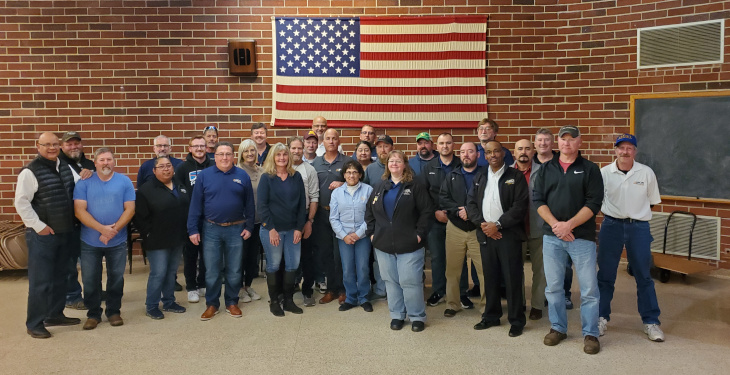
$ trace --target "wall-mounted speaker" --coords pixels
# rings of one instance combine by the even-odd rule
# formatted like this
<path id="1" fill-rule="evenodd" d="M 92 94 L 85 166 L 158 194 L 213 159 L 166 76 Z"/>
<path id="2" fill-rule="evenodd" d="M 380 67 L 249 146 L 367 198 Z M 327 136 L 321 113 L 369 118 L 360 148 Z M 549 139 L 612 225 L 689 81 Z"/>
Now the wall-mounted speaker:
<path id="1" fill-rule="evenodd" d="M 231 75 L 246 76 L 257 76 L 256 59 L 256 44 L 255 40 L 229 40 L 228 44 L 229 58 L 229 70 Z"/>

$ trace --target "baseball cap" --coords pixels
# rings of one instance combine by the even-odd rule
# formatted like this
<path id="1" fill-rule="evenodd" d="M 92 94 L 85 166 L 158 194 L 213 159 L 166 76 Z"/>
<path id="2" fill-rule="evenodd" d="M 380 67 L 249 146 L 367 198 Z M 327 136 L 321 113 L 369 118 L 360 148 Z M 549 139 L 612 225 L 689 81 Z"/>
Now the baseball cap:
<path id="1" fill-rule="evenodd" d="M 375 143 L 376 146 L 379 142 L 385 142 L 391 145 L 395 144 L 394 143 L 391 137 L 385 134 L 381 134 L 383 135 L 379 135 Z"/>
<path id="2" fill-rule="evenodd" d="M 422 139 L 429 140 L 427 141 L 432 141 L 432 139 L 429 133 L 427 132 L 422 132 L 417 135 L 416 140 L 417 142 Z"/>
<path id="3" fill-rule="evenodd" d="M 617 138 L 615 142 L 615 147 L 619 145 L 622 142 L 628 142 L 635 146 L 636 148 L 637 144 L 637 140 L 635 136 L 631 134 L 625 133 L 624 134 L 620 134 Z"/>
<path id="4" fill-rule="evenodd" d="M 561 137 L 566 134 L 570 134 L 573 138 L 579 137 L 580 136 L 580 132 L 577 126 L 574 126 L 571 125 L 567 126 L 563 126 L 560 130 L 557 137 Z"/>
<path id="5" fill-rule="evenodd" d="M 313 130 L 309 130 L 305 135 L 304 138 L 305 140 L 310 138 L 313 137 L 318 140 L 318 136 L 317 135 Z"/>
<path id="6" fill-rule="evenodd" d="M 64 133 L 61 139 L 63 141 L 61 142 L 66 142 L 74 138 L 78 139 L 80 141 L 82 140 L 81 136 L 78 133 L 74 131 L 70 131 L 65 133 Z"/>

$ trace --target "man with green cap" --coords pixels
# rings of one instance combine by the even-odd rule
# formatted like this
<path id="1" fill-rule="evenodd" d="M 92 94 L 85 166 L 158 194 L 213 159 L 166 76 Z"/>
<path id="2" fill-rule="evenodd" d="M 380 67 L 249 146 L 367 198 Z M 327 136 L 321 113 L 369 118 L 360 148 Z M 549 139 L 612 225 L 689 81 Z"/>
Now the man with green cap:
<path id="1" fill-rule="evenodd" d="M 435 157 L 439 155 L 438 151 L 433 150 L 433 142 L 429 132 L 421 132 L 416 136 L 417 146 L 417 154 L 409 159 L 409 164 L 416 176 L 420 175 L 424 166 Z"/>

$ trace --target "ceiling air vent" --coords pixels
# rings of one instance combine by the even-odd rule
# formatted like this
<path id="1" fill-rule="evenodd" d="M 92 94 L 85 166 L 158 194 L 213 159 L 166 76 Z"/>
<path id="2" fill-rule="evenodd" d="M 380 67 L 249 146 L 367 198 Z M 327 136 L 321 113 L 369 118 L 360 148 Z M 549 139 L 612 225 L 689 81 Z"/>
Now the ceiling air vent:
<path id="1" fill-rule="evenodd" d="M 647 68 L 681 66 L 701 64 L 723 63 L 724 19 L 716 20 L 666 26 L 653 27 L 638 29 L 638 68 Z"/>

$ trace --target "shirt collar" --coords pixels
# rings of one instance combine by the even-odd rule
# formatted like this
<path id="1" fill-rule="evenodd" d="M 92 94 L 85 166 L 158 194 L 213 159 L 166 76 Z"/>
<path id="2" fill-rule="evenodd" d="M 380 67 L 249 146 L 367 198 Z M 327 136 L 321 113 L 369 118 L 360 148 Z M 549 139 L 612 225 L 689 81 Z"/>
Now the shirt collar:
<path id="1" fill-rule="evenodd" d="M 506 164 L 503 164 L 503 165 L 498 171 L 494 172 L 492 171 L 491 166 L 486 167 L 488 168 L 489 178 L 492 179 L 494 178 L 499 179 L 503 174 L 505 170 L 506 166 Z"/>

